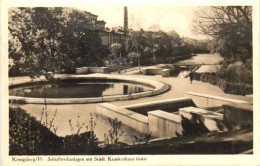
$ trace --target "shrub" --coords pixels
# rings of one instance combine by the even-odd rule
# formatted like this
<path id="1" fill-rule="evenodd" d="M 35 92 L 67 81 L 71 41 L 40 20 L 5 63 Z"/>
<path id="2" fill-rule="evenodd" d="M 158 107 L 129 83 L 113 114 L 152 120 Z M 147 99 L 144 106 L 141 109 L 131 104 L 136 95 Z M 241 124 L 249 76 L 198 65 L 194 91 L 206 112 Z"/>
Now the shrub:
<path id="1" fill-rule="evenodd" d="M 80 134 L 70 135 L 63 138 L 62 141 L 63 141 L 60 154 L 93 154 L 98 147 L 97 144 L 97 139 L 95 136 L 93 140 L 93 135 L 95 135 L 93 131 L 87 131 L 87 132 Z"/>
<path id="2" fill-rule="evenodd" d="M 108 121 L 109 119 L 110 128 L 108 132 L 108 133 L 107 137 L 105 132 L 104 136 L 105 138 L 105 143 L 108 147 L 108 145 L 112 145 L 115 148 L 117 148 L 118 142 L 119 144 L 119 139 L 122 135 L 124 132 L 123 128 L 122 130 L 122 125 L 121 121 L 118 121 L 117 118 L 113 119 L 109 118 Z"/>
<path id="3" fill-rule="evenodd" d="M 230 64 L 227 68 L 217 73 L 220 77 L 224 79 L 228 82 L 234 82 L 238 83 L 251 84 L 251 86 L 253 82 L 253 78 L 252 71 L 246 68 L 246 67 L 242 62 L 240 63 Z"/>
<path id="4" fill-rule="evenodd" d="M 10 107 L 9 110 L 9 154 L 12 155 L 26 155 L 49 154 L 56 154 L 59 150 L 59 146 L 61 143 L 61 139 L 53 133 L 46 127 L 44 126 L 34 118 L 33 118 L 22 109 L 18 107 L 16 108 Z"/>
<path id="5" fill-rule="evenodd" d="M 16 104 L 26 104 L 26 101 L 23 99 L 9 99 L 9 103 Z"/>
<path id="6" fill-rule="evenodd" d="M 194 79 L 197 80 L 204 82 L 207 82 L 213 85 L 215 85 L 222 89 L 223 89 L 224 92 L 227 93 L 239 95 L 243 95 L 252 94 L 253 92 L 253 86 L 249 84 L 247 84 L 240 82 L 235 81 L 233 82 L 229 82 L 226 80 L 222 78 L 221 78 L 215 74 L 207 73 L 194 73 Z"/>
<path id="7" fill-rule="evenodd" d="M 94 116 L 96 117 L 94 118 L 92 113 L 90 113 L 90 117 L 89 126 L 87 125 L 85 126 L 85 123 L 80 123 L 79 120 L 80 116 L 79 115 L 75 126 L 72 124 L 72 120 L 70 119 L 69 121 L 71 133 L 72 135 L 67 136 L 63 138 L 63 142 L 61 151 L 62 151 L 63 154 L 91 154 L 95 152 L 95 149 L 96 151 L 98 147 L 97 142 L 98 140 L 95 133 L 94 134 L 94 130 L 96 126 L 96 122 L 98 119 L 98 115 Z M 81 134 L 81 130 L 83 129 L 84 126 L 86 129 L 87 131 Z"/>
<path id="8" fill-rule="evenodd" d="M 136 136 L 138 135 L 135 135 L 133 136 L 135 141 L 134 144 L 135 142 L 139 143 L 146 142 L 144 143 L 148 144 L 150 139 L 151 139 L 152 133 L 153 132 L 149 132 L 144 134 L 143 134 Z"/>
<path id="9" fill-rule="evenodd" d="M 33 117 L 26 113 L 26 111 L 18 107 L 15 108 L 11 107 L 9 109 L 9 155 L 38 155 L 73 154 L 94 154 L 95 150 L 98 148 L 97 143 L 97 139 L 94 130 L 96 125 L 97 115 L 96 119 L 90 114 L 91 118 L 89 127 L 84 125 L 84 123 L 80 124 L 78 120 L 76 124 L 77 129 L 75 133 L 73 131 L 71 135 L 64 137 L 59 137 L 56 135 L 57 127 L 52 124 L 55 118 L 57 111 L 55 113 L 53 117 L 49 119 L 47 112 L 47 105 L 45 105 L 45 108 L 43 108 L 40 122 Z M 87 132 L 80 134 L 80 132 L 83 127 L 87 127 Z M 72 125 L 71 120 L 70 123 Z"/>

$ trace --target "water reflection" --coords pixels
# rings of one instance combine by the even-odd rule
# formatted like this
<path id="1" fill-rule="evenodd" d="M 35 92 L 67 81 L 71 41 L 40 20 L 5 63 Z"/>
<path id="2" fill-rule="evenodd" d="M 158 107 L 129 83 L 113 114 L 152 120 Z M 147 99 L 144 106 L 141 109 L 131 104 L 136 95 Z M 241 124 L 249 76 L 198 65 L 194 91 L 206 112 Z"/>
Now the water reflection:
<path id="1" fill-rule="evenodd" d="M 197 56 L 194 56 L 186 60 L 180 61 L 178 62 L 181 63 L 186 63 L 184 62 L 188 63 L 201 64 L 218 64 L 223 60 L 225 59 L 219 54 L 197 54 Z"/>
<path id="2" fill-rule="evenodd" d="M 218 65 L 223 59 L 224 58 L 219 55 L 221 54 L 197 54 L 197 56 L 194 56 L 188 59 L 177 62 L 180 64 L 188 64 L 201 65 L 201 67 L 196 71 L 199 72 L 216 72 L 220 65 Z M 170 72 L 170 74 L 171 76 L 176 77 L 183 78 L 188 75 L 190 71 L 185 69 L 177 69 Z"/>
<path id="3" fill-rule="evenodd" d="M 81 83 L 70 82 L 55 84 L 51 84 L 41 85 L 26 87 L 18 88 L 10 90 L 9 93 L 10 95 L 27 97 L 42 98 L 85 98 L 96 97 L 116 95 L 125 95 L 133 93 L 137 93 L 147 91 L 152 89 L 152 88 L 145 86 L 137 84 L 126 83 L 116 82 L 91 82 L 87 81 L 89 82 L 79 82 Z"/>

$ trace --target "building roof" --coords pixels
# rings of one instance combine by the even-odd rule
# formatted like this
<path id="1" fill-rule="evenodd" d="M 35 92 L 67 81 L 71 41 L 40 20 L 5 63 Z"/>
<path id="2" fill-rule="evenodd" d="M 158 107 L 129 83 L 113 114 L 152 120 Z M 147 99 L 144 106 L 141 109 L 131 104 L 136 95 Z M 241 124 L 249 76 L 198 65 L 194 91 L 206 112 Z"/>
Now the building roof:
<path id="1" fill-rule="evenodd" d="M 121 35 L 125 34 L 125 31 L 118 31 L 112 30 L 108 29 L 110 30 L 106 29 L 102 30 L 102 28 L 100 31 L 108 33 L 120 34 Z"/>
<path id="2" fill-rule="evenodd" d="M 84 11 L 84 12 L 86 13 L 93 16 L 97 17 L 99 16 L 91 13 L 92 12 Z"/>
<path id="3" fill-rule="evenodd" d="M 102 20 L 99 20 L 96 22 L 101 23 L 103 22 L 104 23 L 106 23 L 106 22 Z"/>

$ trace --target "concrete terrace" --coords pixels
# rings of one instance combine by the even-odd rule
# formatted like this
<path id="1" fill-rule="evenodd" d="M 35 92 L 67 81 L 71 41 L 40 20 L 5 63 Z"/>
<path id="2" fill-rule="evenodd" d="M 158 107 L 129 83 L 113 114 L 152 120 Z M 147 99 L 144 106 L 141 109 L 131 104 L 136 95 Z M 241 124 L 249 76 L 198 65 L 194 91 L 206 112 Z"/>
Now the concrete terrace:
<path id="1" fill-rule="evenodd" d="M 140 103 L 171 99 L 176 98 L 181 98 L 185 96 L 185 92 L 191 92 L 204 93 L 210 95 L 214 95 L 233 99 L 244 100 L 250 103 L 252 103 L 253 98 L 244 96 L 226 94 L 219 88 L 208 83 L 204 83 L 199 81 L 195 81 L 191 84 L 188 78 L 167 77 L 163 77 L 160 75 L 151 76 L 143 75 L 133 75 L 115 74 L 111 74 L 114 75 L 125 77 L 144 78 L 158 81 L 163 82 L 171 86 L 171 89 L 168 91 L 159 95 L 148 97 L 141 98 L 132 100 L 116 101 L 108 102 L 115 105 L 120 106 L 125 106 Z M 58 136 L 63 136 L 71 134 L 70 127 L 68 121 L 70 119 L 72 119 L 73 123 L 76 123 L 79 114 L 81 122 L 88 122 L 90 118 L 90 113 L 96 113 L 96 105 L 99 103 L 90 103 L 88 104 L 74 104 L 48 105 L 48 114 L 50 118 L 53 116 L 56 109 L 58 110 L 58 114 L 55 118 L 54 125 L 59 126 L 57 133 Z M 100 116 L 95 130 L 96 134 L 100 141 L 102 141 L 104 137 L 104 133 L 108 131 L 108 126 L 109 124 L 106 117 Z M 41 115 L 41 111 L 44 105 L 41 104 L 26 104 L 20 106 L 37 119 L 40 120 Z M 132 136 L 136 135 L 136 131 L 124 125 L 123 128 L 126 132 L 124 134 L 120 139 L 121 142 L 132 142 Z M 16 77 L 14 78 L 9 78 L 9 85 L 13 84 L 26 82 L 31 81 L 29 77 Z M 54 77 L 68 77 L 66 76 L 80 77 L 80 75 L 70 74 L 58 74 Z M 89 75 L 102 76 L 102 74 L 91 74 Z M 44 79 L 44 77 L 40 77 L 38 80 Z M 106 127 L 103 126 L 106 125 Z"/>

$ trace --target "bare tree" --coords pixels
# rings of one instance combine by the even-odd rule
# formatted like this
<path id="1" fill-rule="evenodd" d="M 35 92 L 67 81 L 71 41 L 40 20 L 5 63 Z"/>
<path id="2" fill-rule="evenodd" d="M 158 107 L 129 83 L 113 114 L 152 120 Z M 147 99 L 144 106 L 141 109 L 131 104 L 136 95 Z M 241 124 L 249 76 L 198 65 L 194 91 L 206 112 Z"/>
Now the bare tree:
<path id="1" fill-rule="evenodd" d="M 214 39 L 217 44 L 218 42 L 219 49 L 218 51 L 222 52 L 223 56 L 229 58 L 239 58 L 243 60 L 247 59 L 252 57 L 252 7 L 248 6 L 215 6 L 213 7 L 202 7 L 195 13 L 196 17 L 193 21 L 193 31 L 197 33 L 206 35 L 210 36 Z M 243 53 L 246 57 L 241 57 Z"/>

